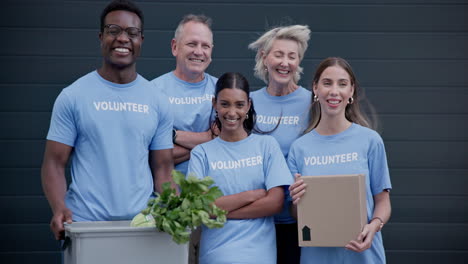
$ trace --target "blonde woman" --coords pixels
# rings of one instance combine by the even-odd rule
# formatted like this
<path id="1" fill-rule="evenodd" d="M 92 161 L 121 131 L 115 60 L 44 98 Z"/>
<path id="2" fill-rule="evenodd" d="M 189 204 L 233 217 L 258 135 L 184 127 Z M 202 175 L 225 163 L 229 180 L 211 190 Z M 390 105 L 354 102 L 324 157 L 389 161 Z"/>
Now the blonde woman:
<path id="1" fill-rule="evenodd" d="M 298 83 L 302 69 L 300 65 L 308 46 L 308 41 L 310 37 L 310 31 L 307 25 L 294 25 L 282 27 L 276 27 L 263 34 L 259 39 L 248 46 L 257 52 L 256 57 L 255 76 L 264 81 L 266 86 L 252 93 L 251 96 L 257 110 L 257 127 L 262 131 L 271 131 L 270 135 L 274 137 L 279 143 L 284 156 L 287 157 L 290 146 L 305 130 L 309 117 L 309 109 L 311 97 L 311 92 L 302 87 Z M 275 223 L 277 240 L 277 263 L 285 263 L 290 264 L 299 263 L 300 250 L 298 246 L 297 225 L 296 220 L 289 214 L 290 202 L 285 201 L 282 212 L 275 216 Z M 287 188 L 285 188 L 286 196 L 288 198 Z"/>

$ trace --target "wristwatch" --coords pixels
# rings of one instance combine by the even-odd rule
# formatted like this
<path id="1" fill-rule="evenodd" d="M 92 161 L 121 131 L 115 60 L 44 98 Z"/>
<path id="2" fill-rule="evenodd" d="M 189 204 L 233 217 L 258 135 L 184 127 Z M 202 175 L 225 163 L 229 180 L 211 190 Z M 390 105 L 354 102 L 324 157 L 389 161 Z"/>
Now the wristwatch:
<path id="1" fill-rule="evenodd" d="M 174 130 L 173 128 L 172 135 L 172 140 L 175 145 L 176 143 L 177 133 L 175 128 Z"/>

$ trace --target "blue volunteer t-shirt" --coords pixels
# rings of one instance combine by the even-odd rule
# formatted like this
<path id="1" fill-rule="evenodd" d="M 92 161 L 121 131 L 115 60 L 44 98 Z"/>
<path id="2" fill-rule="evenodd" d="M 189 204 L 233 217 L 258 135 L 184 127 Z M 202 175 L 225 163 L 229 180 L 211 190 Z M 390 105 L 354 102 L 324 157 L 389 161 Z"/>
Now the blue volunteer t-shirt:
<path id="1" fill-rule="evenodd" d="M 291 145 L 298 137 L 302 135 L 308 124 L 309 118 L 309 110 L 311 102 L 311 92 L 302 87 L 298 87 L 294 92 L 283 96 L 273 96 L 268 93 L 266 87 L 251 93 L 251 97 L 257 114 L 256 123 L 257 127 L 264 132 L 273 130 L 279 122 L 279 125 L 270 135 L 274 137 L 278 142 L 281 148 L 283 154 L 286 159 Z M 275 216 L 275 223 L 280 224 L 294 223 L 297 221 L 290 215 L 290 203 L 286 199 L 283 208 L 281 212 Z M 288 190 L 285 189 L 285 199 L 289 194 Z"/>
<path id="2" fill-rule="evenodd" d="M 353 123 L 348 129 L 336 135 L 324 136 L 319 134 L 314 130 L 296 140 L 292 145 L 288 158 L 288 164 L 292 174 L 299 173 L 304 176 L 334 175 L 345 174 L 364 174 L 366 178 L 366 194 L 368 221 L 372 217 L 374 210 L 374 202 L 373 197 L 386 189 L 391 189 L 391 185 L 384 145 L 382 140 L 378 133 L 368 128 Z M 379 232 L 375 234 L 371 248 L 359 253 L 344 248 L 332 247 L 301 247 L 301 263 L 342 263 L 367 264 L 385 263 L 385 255 L 381 233 Z"/>
<path id="3" fill-rule="evenodd" d="M 268 93 L 266 87 L 253 92 L 250 95 L 254 103 L 255 110 L 257 114 L 256 123 L 257 127 L 263 131 L 272 131 L 279 122 L 279 126 L 271 133 L 269 135 L 273 136 L 279 143 L 282 152 L 286 158 L 291 145 L 304 131 L 307 127 L 309 119 L 309 110 L 311 102 L 311 92 L 302 87 L 298 87 L 294 92 L 283 96 L 273 96 Z"/>
<path id="4" fill-rule="evenodd" d="M 212 99 L 214 95 L 217 78 L 205 73 L 202 81 L 196 83 L 192 83 L 184 81 L 175 76 L 173 72 L 169 72 L 151 81 L 151 83 L 155 86 L 157 91 L 166 95 L 174 117 L 174 129 L 179 130 L 195 132 L 203 132 L 208 130 L 210 125 L 210 118 L 215 118 L 212 114 Z M 187 171 L 188 161 L 176 164 L 176 169 L 185 174 Z"/>
<path id="5" fill-rule="evenodd" d="M 219 187 L 225 196 L 255 189 L 263 189 L 268 190 L 276 186 L 290 185 L 293 181 L 277 142 L 272 137 L 253 134 L 238 142 L 226 142 L 219 138 L 197 146 L 192 151 L 189 166 L 189 173 L 201 178 L 208 176 L 214 177 L 215 185 Z M 262 218 L 235 220 L 229 219 L 223 228 L 217 229 L 209 229 L 203 226 L 200 251 L 200 263 L 256 263 L 276 263 L 276 241 L 273 217 L 264 217 Z"/>
<path id="6" fill-rule="evenodd" d="M 172 149 L 172 118 L 166 98 L 156 93 L 147 80 L 139 75 L 129 84 L 115 84 L 104 79 L 94 70 L 79 79 L 62 91 L 55 102 L 47 139 L 74 147 L 71 157 L 71 173 L 72 181 L 66 195 L 66 205 L 73 213 L 73 221 L 99 221 L 131 219 L 144 208 L 153 191 L 153 179 L 148 160 L 149 150 Z"/>

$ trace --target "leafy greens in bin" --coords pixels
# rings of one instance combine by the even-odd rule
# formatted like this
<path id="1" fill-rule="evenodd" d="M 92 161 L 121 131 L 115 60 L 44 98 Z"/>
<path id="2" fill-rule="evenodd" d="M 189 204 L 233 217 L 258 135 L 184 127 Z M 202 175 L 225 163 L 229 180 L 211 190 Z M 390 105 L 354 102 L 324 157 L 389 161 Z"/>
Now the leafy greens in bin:
<path id="1" fill-rule="evenodd" d="M 173 241 L 179 244 L 185 243 L 189 241 L 190 231 L 203 224 L 209 228 L 219 228 L 223 227 L 226 220 L 226 211 L 219 208 L 214 204 L 215 200 L 224 194 L 215 186 L 211 187 L 215 181 L 209 176 L 199 179 L 194 176 L 190 175 L 186 178 L 181 172 L 173 170 L 172 175 L 174 181 L 180 188 L 180 195 L 176 195 L 176 190 L 171 188 L 170 182 L 164 183 L 162 187 L 163 191 L 154 198 L 150 199 L 146 208 L 132 220 L 131 226 L 155 226 L 159 231 L 163 231 L 172 235 Z"/>

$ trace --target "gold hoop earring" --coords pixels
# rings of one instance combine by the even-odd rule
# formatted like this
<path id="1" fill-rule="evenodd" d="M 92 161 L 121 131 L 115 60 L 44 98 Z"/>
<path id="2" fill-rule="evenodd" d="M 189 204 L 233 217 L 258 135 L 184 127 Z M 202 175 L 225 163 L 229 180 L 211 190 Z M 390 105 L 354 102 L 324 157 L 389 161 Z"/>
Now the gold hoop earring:
<path id="1" fill-rule="evenodd" d="M 318 96 L 316 95 L 314 95 L 313 100 L 315 102 L 319 101 L 318 100 Z"/>

